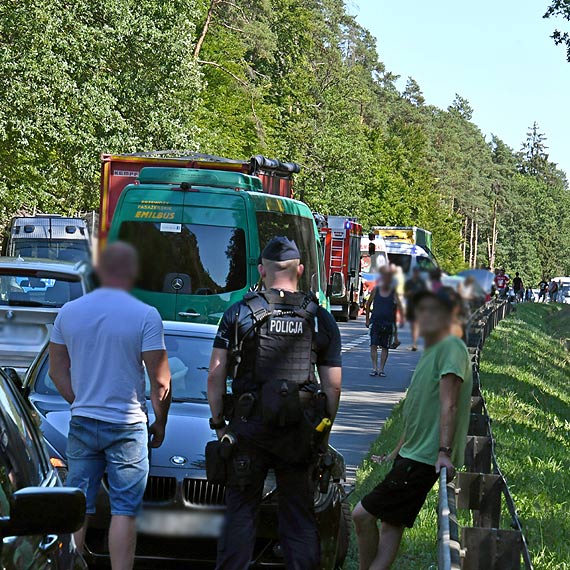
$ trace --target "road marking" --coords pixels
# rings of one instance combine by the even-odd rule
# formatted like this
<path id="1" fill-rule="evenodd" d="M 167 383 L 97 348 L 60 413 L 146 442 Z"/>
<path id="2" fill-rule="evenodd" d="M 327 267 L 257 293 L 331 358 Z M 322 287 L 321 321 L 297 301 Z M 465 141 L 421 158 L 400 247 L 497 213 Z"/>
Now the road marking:
<path id="1" fill-rule="evenodd" d="M 348 352 L 359 346 L 369 339 L 369 334 L 365 334 L 360 337 L 351 341 L 343 346 L 342 349 L 342 353 Z"/>

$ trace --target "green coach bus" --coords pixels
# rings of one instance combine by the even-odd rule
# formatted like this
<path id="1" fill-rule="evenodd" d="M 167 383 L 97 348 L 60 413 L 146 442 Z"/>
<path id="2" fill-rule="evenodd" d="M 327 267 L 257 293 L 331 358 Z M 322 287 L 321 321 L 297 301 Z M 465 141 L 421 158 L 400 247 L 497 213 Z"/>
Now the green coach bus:
<path id="1" fill-rule="evenodd" d="M 140 255 L 140 276 L 134 293 L 140 299 L 158 309 L 163 319 L 216 324 L 225 310 L 259 284 L 257 267 L 261 250 L 273 236 L 282 235 L 295 240 L 300 250 L 305 270 L 300 286 L 303 291 L 313 290 L 323 306 L 327 306 L 326 283 L 320 242 L 313 216 L 307 205 L 294 199 L 263 193 L 262 184 L 258 177 L 236 172 L 186 168 L 146 167 L 141 170 L 136 184 L 128 184 L 121 193 L 113 216 L 108 238 L 109 242 L 120 240 L 131 243 Z"/>

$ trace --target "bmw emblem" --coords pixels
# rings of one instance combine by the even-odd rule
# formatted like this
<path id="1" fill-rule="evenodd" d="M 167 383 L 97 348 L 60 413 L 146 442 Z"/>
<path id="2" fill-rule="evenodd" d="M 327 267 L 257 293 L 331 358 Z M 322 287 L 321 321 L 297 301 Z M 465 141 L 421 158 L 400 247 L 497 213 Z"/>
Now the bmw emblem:
<path id="1" fill-rule="evenodd" d="M 175 465 L 177 466 L 181 466 L 187 463 L 188 460 L 185 457 L 176 455 L 170 458 L 170 462 Z"/>
<path id="2" fill-rule="evenodd" d="M 7 311 L 5 315 L 5 319 L 9 320 L 13 320 L 14 319 L 14 315 L 13 311 Z"/>
<path id="3" fill-rule="evenodd" d="M 182 289 L 184 285 L 184 283 L 182 279 L 178 277 L 174 279 L 173 279 L 171 283 L 171 287 L 176 291 L 178 291 Z"/>

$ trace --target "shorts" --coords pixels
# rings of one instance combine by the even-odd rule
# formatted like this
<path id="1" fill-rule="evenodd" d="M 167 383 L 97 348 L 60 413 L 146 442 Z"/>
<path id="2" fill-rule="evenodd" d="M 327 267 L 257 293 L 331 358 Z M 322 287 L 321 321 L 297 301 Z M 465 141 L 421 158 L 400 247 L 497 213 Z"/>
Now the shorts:
<path id="1" fill-rule="evenodd" d="M 372 322 L 370 326 L 370 346 L 374 346 L 389 349 L 392 343 L 393 329 L 394 331 L 393 325 L 383 325 Z"/>
<path id="2" fill-rule="evenodd" d="M 395 460 L 392 468 L 383 481 L 376 486 L 371 492 L 362 499 L 361 504 L 368 513 L 384 522 L 397 526 L 404 526 L 412 528 L 429 492 L 439 477 L 435 470 L 434 465 L 429 465 L 399 456 Z"/>
<path id="3" fill-rule="evenodd" d="M 112 515 L 136 516 L 141 508 L 149 470 L 148 449 L 148 430 L 144 421 L 133 424 L 117 424 L 84 417 L 72 416 L 67 445 L 68 474 L 65 486 L 80 488 L 86 496 L 87 514 L 95 514 L 96 501 L 103 476 L 107 475 L 109 495 Z"/>

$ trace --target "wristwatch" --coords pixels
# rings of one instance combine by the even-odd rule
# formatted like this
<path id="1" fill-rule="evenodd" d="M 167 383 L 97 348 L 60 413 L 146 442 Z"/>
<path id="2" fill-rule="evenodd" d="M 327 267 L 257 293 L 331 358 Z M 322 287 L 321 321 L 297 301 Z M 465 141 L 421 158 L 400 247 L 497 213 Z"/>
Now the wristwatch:
<path id="1" fill-rule="evenodd" d="M 452 448 L 450 447 L 440 447 L 439 450 L 440 453 L 443 453 L 449 456 L 451 456 L 452 452 Z"/>
<path id="2" fill-rule="evenodd" d="M 219 422 L 215 422 L 214 418 L 209 418 L 209 423 L 210 429 L 214 430 L 218 430 L 222 429 L 226 427 L 226 423 L 224 419 L 223 419 Z"/>

